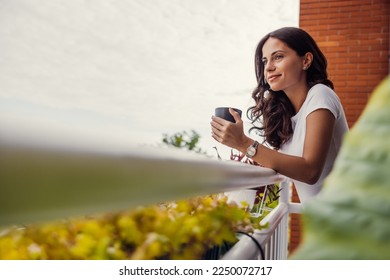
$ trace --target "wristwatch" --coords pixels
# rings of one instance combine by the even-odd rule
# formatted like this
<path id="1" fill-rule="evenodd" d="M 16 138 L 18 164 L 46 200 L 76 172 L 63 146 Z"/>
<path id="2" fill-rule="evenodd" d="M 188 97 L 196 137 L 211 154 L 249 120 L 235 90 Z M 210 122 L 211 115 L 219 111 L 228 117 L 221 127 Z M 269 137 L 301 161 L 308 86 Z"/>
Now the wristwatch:
<path id="1" fill-rule="evenodd" d="M 259 143 L 258 141 L 254 141 L 254 143 L 247 148 L 246 152 L 246 156 L 250 158 L 251 158 L 256 155 L 257 151 L 257 150 Z"/>

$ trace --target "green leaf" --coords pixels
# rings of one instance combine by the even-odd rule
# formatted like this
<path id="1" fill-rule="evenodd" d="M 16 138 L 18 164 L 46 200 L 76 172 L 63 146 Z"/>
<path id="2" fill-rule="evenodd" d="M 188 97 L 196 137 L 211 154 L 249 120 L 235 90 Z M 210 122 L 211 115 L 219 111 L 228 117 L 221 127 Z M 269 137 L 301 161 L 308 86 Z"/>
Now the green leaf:
<path id="1" fill-rule="evenodd" d="M 318 197 L 309 202 L 305 207 L 303 213 L 303 222 L 304 228 L 302 244 L 290 258 L 295 259 L 390 259 L 390 75 L 375 90 L 361 117 L 352 129 L 347 133 L 333 170 L 326 180 L 324 188 Z"/>

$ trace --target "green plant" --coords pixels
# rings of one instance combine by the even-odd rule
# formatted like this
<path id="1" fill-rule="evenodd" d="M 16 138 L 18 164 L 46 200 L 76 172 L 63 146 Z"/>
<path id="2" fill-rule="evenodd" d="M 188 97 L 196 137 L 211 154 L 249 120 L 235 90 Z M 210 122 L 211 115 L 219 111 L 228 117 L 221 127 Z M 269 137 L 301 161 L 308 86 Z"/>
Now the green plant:
<path id="1" fill-rule="evenodd" d="M 327 177 L 321 194 L 306 205 L 303 212 L 303 241 L 292 258 L 301 259 L 390 259 L 390 190 L 389 186 L 390 178 L 389 168 L 390 160 L 390 75 L 375 90 L 360 118 L 351 130 L 347 133 L 331 174 Z"/>
<path id="2" fill-rule="evenodd" d="M 190 132 L 184 131 L 175 133 L 171 135 L 165 134 L 167 133 L 163 134 L 162 142 L 169 146 L 170 146 L 187 150 L 202 154 L 207 154 L 198 146 L 200 138 L 200 134 L 195 131 L 196 130 L 191 130 Z"/>
<path id="3" fill-rule="evenodd" d="M 254 218 L 246 211 L 234 204 L 228 204 L 226 197 L 219 195 L 210 195 L 190 199 L 138 208 L 133 210 L 88 217 L 77 218 L 43 224 L 36 224 L 23 227 L 15 227 L 7 229 L 0 234 L 0 259 L 201 259 L 212 248 L 236 242 L 236 231 L 251 232 L 255 229 L 260 229 L 259 218 Z"/>

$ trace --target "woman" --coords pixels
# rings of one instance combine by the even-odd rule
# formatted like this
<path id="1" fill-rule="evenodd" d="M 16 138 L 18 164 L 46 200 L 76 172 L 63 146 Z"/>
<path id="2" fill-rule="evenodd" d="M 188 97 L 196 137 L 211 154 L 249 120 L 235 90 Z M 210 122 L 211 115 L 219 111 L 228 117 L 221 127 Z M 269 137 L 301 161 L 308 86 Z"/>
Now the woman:
<path id="1" fill-rule="evenodd" d="M 245 135 L 241 118 L 234 110 L 229 109 L 236 122 L 232 123 L 220 118 L 213 116 L 211 121 L 212 131 L 212 137 L 219 142 L 243 153 L 264 167 L 271 168 L 293 180 L 302 204 L 320 191 L 325 178 L 330 172 L 340 147 L 344 134 L 348 131 L 348 127 L 344 112 L 339 99 L 333 90 L 333 84 L 327 77 L 327 60 L 311 36 L 302 29 L 291 27 L 286 27 L 274 31 L 266 35 L 258 44 L 255 55 L 255 62 L 257 85 L 252 94 L 256 105 L 248 109 L 247 113 L 254 126 L 250 130 L 259 131 L 265 141 L 261 144 Z"/>

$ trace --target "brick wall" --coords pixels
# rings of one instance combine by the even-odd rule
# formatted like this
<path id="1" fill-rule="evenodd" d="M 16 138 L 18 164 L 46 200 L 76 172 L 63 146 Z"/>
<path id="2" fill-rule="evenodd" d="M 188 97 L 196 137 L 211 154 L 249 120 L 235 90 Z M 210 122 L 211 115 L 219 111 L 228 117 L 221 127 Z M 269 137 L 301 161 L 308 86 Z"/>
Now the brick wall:
<path id="1" fill-rule="evenodd" d="M 352 127 L 360 115 L 368 100 L 371 93 L 378 83 L 389 74 L 389 28 L 390 0 L 300 0 L 300 17 L 299 26 L 310 33 L 318 43 L 328 60 L 328 73 L 330 78 L 334 83 L 336 92 L 340 98 L 344 108 L 349 126 Z M 300 238 L 300 222 L 299 215 L 292 215 L 291 220 L 290 250 L 293 251 L 298 245 Z M 293 202 L 298 200 L 294 191 Z"/>
<path id="2" fill-rule="evenodd" d="M 389 72 L 389 26 L 390 0 L 357 0 L 351 1 L 329 0 L 300 0 L 300 20 L 299 25 L 313 36 L 328 59 L 328 72 L 330 79 L 334 82 L 336 91 L 343 104 L 349 125 L 353 125 L 360 115 L 373 89 Z"/>

